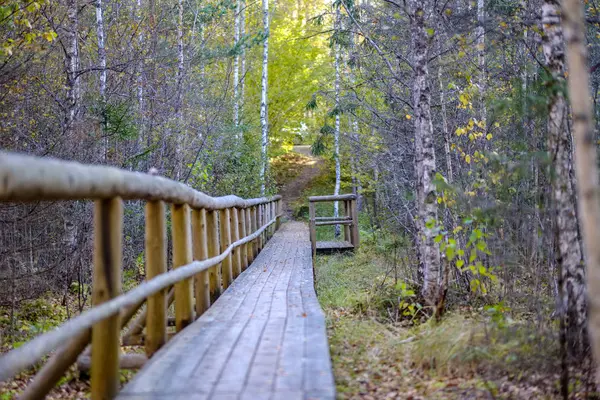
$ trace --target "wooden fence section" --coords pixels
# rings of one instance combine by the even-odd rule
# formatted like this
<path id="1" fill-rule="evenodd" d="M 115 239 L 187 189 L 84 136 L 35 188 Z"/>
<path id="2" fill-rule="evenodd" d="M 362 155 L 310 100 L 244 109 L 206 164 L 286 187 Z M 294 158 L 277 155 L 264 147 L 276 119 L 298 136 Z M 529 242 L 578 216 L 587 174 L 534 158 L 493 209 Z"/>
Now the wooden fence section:
<path id="1" fill-rule="evenodd" d="M 127 327 L 122 344 L 145 344 L 146 357 L 150 357 L 168 341 L 167 327 L 168 323 L 167 308 L 174 302 L 175 314 L 174 323 L 177 333 L 198 318 L 253 260 L 280 225 L 281 196 L 246 200 L 233 196 L 214 198 L 175 181 L 156 176 L 109 167 L 84 165 L 78 163 L 0 152 L 0 201 L 81 200 L 94 200 L 94 266 L 92 296 L 93 308 L 70 320 L 57 329 L 39 336 L 0 358 L 0 381 L 7 380 L 43 359 L 47 354 L 54 352 L 22 395 L 22 399 L 40 399 L 51 390 L 70 366 L 78 360 L 83 364 L 91 364 L 92 399 L 108 399 L 116 396 L 119 385 L 119 369 L 125 367 L 140 367 L 140 355 L 120 355 L 121 331 Z M 121 273 L 123 222 L 123 200 L 146 200 L 145 249 L 146 282 L 121 295 Z M 167 204 L 171 209 L 173 269 L 167 272 Z M 145 303 L 147 308 L 131 321 Z"/>
<path id="2" fill-rule="evenodd" d="M 351 250 L 357 249 L 359 245 L 358 213 L 356 201 L 357 197 L 353 194 L 348 194 L 344 195 L 318 196 L 309 197 L 310 236 L 313 258 L 317 251 L 324 252 Z M 316 227 L 321 226 L 326 226 L 330 225 L 344 225 L 344 241 L 336 241 L 318 242 L 316 239 Z M 343 215 L 336 217 L 322 217 L 316 216 L 316 203 L 321 202 L 339 202 L 343 202 Z"/>

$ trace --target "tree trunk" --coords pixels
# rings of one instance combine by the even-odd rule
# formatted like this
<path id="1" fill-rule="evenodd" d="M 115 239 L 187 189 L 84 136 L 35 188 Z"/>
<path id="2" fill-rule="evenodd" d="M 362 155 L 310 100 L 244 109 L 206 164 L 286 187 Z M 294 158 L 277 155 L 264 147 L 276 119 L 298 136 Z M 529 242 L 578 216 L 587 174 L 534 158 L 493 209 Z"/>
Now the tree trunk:
<path id="1" fill-rule="evenodd" d="M 100 72 L 99 85 L 99 90 L 102 113 L 102 124 L 103 158 L 105 163 L 108 157 L 109 143 L 109 139 L 107 135 L 106 128 L 107 121 L 106 120 L 106 87 L 107 79 L 106 60 L 105 37 L 104 31 L 103 10 L 102 0 L 96 0 L 96 27 L 97 35 L 98 55 Z"/>
<path id="2" fill-rule="evenodd" d="M 239 127 L 239 99 L 240 67 L 240 56 L 238 47 L 240 41 L 241 15 L 242 11 L 241 4 L 241 0 L 237 0 L 236 4 L 236 8 L 234 26 L 234 46 L 236 53 L 234 60 L 234 93 L 233 118 L 235 127 Z M 236 131 L 236 135 L 240 134 Z"/>
<path id="3" fill-rule="evenodd" d="M 335 177 L 334 195 L 339 195 L 341 179 L 340 153 L 340 82 L 341 78 L 340 69 L 340 46 L 337 42 L 337 37 L 335 42 L 333 43 L 334 49 L 335 86 L 335 120 L 334 143 Z M 338 33 L 340 26 L 340 11 L 339 6 L 335 5 L 333 6 L 336 8 L 335 13 L 334 32 Z M 335 201 L 334 204 L 333 217 L 339 217 L 339 202 Z M 335 225 L 335 238 L 339 237 L 341 232 L 339 225 Z"/>
<path id="4" fill-rule="evenodd" d="M 240 67 L 241 71 L 240 84 L 239 106 L 240 112 L 243 116 L 245 97 L 245 88 L 246 66 L 246 56 L 245 47 L 242 47 L 240 56 L 241 58 Z M 240 38 L 244 37 L 246 32 L 246 17 L 245 19 L 246 5 L 245 0 L 240 0 L 240 7 L 241 11 L 240 16 Z"/>
<path id="5" fill-rule="evenodd" d="M 486 137 L 487 133 L 487 108 L 485 102 L 486 94 L 487 90 L 486 79 L 485 42 L 485 4 L 484 0 L 477 0 L 477 15 L 478 25 L 476 30 L 477 42 L 478 65 L 479 69 L 479 94 L 480 104 L 481 120 L 483 123 L 483 137 Z"/>
<path id="6" fill-rule="evenodd" d="M 566 43 L 569 76 L 568 81 L 569 98 L 571 102 L 575 150 L 574 152 L 578 200 L 581 229 L 585 246 L 585 260 L 587 264 L 587 287 L 589 302 L 589 327 L 596 361 L 600 361 L 600 245 L 600 197 L 596 149 L 593 128 L 593 118 L 589 88 L 589 71 L 588 67 L 585 34 L 585 26 L 582 5 L 579 0 L 563 0 L 563 24 Z M 584 276 L 580 274 L 578 284 L 583 284 L 586 280 Z"/>
<path id="7" fill-rule="evenodd" d="M 176 119 L 175 146 L 174 175 L 174 180 L 179 180 L 181 175 L 183 160 L 184 136 L 185 132 L 183 124 L 183 85 L 185 69 L 184 58 L 184 17 L 183 19 L 184 9 L 183 0 L 178 0 L 178 18 L 177 33 L 178 63 L 177 76 L 176 99 L 175 113 Z"/>
<path id="8" fill-rule="evenodd" d="M 260 177 L 261 187 L 260 191 L 261 195 L 265 195 L 266 179 L 266 173 L 268 158 L 267 159 L 268 141 L 268 86 L 268 66 L 269 44 L 269 37 L 270 33 L 269 24 L 269 5 L 268 0 L 262 0 L 263 10 L 263 23 L 265 35 L 266 35 L 263 46 L 262 75 L 261 86 L 262 84 L 261 95 L 260 119 L 262 132 L 261 145 L 261 164 Z"/>
<path id="9" fill-rule="evenodd" d="M 441 292 L 440 287 L 442 283 L 442 271 L 439 249 L 434 240 L 435 234 L 433 229 L 437 223 L 437 203 L 436 188 L 433 182 L 435 171 L 435 159 L 433 130 L 431 114 L 431 95 L 429 79 L 428 61 L 430 46 L 426 23 L 431 16 L 433 9 L 432 1 L 410 0 L 411 40 L 413 56 L 413 67 L 414 71 L 412 92 L 413 100 L 415 139 L 416 178 L 417 206 L 418 211 L 417 230 L 417 236 L 423 280 L 422 294 L 431 307 L 437 307 Z"/>
<path id="10" fill-rule="evenodd" d="M 574 183 L 571 178 L 572 161 L 571 148 L 571 140 L 567 125 L 568 106 L 561 91 L 554 91 L 549 101 L 548 130 L 548 148 L 552 162 L 552 200 L 554 204 L 556 222 L 558 233 L 559 266 L 564 286 L 562 302 L 560 313 L 567 313 L 567 338 L 570 350 L 581 355 L 587 341 L 586 328 L 586 311 L 585 274 L 578 231 Z M 542 7 L 543 49 L 546 63 L 557 85 L 562 85 L 565 79 L 564 40 L 560 23 L 559 0 L 545 0 Z"/>
<path id="11" fill-rule="evenodd" d="M 141 151 L 143 140 L 145 134 L 144 127 L 144 85 L 143 77 L 145 50 L 145 44 L 143 31 L 140 26 L 139 31 L 137 38 L 139 57 L 137 64 L 136 79 L 138 110 L 138 127 L 140 131 L 138 136 L 137 145 L 137 152 Z M 142 7 L 141 0 L 136 0 L 136 6 L 135 17 L 136 23 L 139 27 L 142 20 Z"/>
<path id="12" fill-rule="evenodd" d="M 67 5 L 68 26 L 65 31 L 65 65 L 67 81 L 67 102 L 65 124 L 65 135 L 69 137 L 74 134 L 74 126 L 78 112 L 79 102 L 80 88 L 78 72 L 79 61 L 78 42 L 78 0 L 68 0 Z"/>

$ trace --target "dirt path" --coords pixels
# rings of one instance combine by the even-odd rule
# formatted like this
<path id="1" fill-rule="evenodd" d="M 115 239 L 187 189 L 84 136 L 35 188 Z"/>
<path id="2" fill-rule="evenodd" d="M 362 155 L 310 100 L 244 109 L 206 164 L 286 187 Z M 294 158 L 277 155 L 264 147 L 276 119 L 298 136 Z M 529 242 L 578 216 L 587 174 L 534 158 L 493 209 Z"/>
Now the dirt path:
<path id="1" fill-rule="evenodd" d="M 311 158 L 310 162 L 302 167 L 302 170 L 297 177 L 283 186 L 280 191 L 283 198 L 283 208 L 285 213 L 292 218 L 293 204 L 299 200 L 302 196 L 303 191 L 310 182 L 321 174 L 325 165 L 323 160 L 320 158 L 312 156 L 309 145 L 302 145 L 300 146 L 295 146 L 293 150 L 295 152 Z"/>

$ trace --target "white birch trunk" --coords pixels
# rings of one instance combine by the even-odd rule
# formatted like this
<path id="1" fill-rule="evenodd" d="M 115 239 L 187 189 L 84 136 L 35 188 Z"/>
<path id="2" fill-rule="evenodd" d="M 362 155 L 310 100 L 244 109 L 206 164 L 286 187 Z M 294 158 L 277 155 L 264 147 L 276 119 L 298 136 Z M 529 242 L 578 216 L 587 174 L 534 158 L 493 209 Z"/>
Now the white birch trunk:
<path id="1" fill-rule="evenodd" d="M 262 0 L 263 12 L 263 24 L 266 37 L 263 46 L 262 75 L 261 84 L 262 86 L 261 93 L 260 119 L 262 132 L 261 141 L 261 161 L 260 178 L 261 186 L 260 191 L 261 195 L 265 195 L 266 181 L 266 172 L 268 160 L 267 156 L 268 146 L 268 67 L 269 45 L 269 37 L 270 33 L 269 24 L 269 4 L 268 0 Z"/>
<path id="2" fill-rule="evenodd" d="M 431 93 L 429 83 L 428 61 L 430 41 L 428 36 L 426 23 L 432 12 L 433 8 L 431 0 L 410 0 L 411 26 L 411 38 L 414 74 L 412 91 L 413 99 L 415 139 L 416 183 L 418 217 L 417 226 L 417 237 L 423 281 L 422 295 L 431 307 L 437 307 L 441 296 L 442 270 L 439 249 L 434 240 L 435 233 L 430 224 L 437 225 L 437 203 L 436 188 L 433 182 L 435 171 L 435 159 L 433 130 L 431 114 Z"/>
<path id="3" fill-rule="evenodd" d="M 244 109 L 245 97 L 245 89 L 246 67 L 246 55 L 245 48 L 242 47 L 240 57 L 241 58 L 240 65 L 240 75 L 241 73 L 240 82 L 240 87 L 239 104 L 240 112 L 243 116 Z M 240 37 L 245 36 L 246 32 L 246 19 L 245 15 L 246 9 L 246 5 L 245 0 L 239 0 L 241 5 L 240 24 Z"/>
<path id="4" fill-rule="evenodd" d="M 234 60 L 234 78 L 233 76 L 234 84 L 234 93 L 233 118 L 235 127 L 239 127 L 239 99 L 240 67 L 240 55 L 237 51 L 237 47 L 239 44 L 240 39 L 240 35 L 241 11 L 242 13 L 241 4 L 241 0 L 237 0 L 236 5 L 236 9 L 234 23 L 234 46 L 236 49 L 236 54 Z M 238 137 L 239 141 L 239 132 L 235 132 Z"/>
<path id="5" fill-rule="evenodd" d="M 65 132 L 66 136 L 71 136 L 74 132 L 75 121 L 78 113 L 80 90 L 80 86 L 78 72 L 79 61 L 78 44 L 78 0 L 68 0 L 67 7 L 68 26 L 65 32 L 66 45 L 65 54 L 65 64 L 67 80 L 67 111 L 66 115 Z"/>
<path id="6" fill-rule="evenodd" d="M 103 158 L 105 162 L 107 161 L 109 146 L 109 140 L 106 131 L 106 87 L 107 79 L 106 60 L 105 37 L 104 30 L 103 9 L 102 0 L 96 0 L 96 25 L 97 35 L 98 55 L 100 71 L 99 84 L 99 92 L 102 105 L 102 119 L 103 153 Z"/>
<path id="7" fill-rule="evenodd" d="M 585 284 L 585 273 L 581 250 L 576 209 L 575 186 L 571 178 L 572 160 L 571 139 L 567 124 L 568 106 L 563 93 L 557 90 L 549 100 L 548 129 L 548 148 L 553 165 L 552 184 L 552 200 L 554 204 L 558 236 L 559 266 L 563 284 L 561 312 L 566 312 L 567 339 L 571 350 L 579 355 L 587 343 L 586 326 L 587 310 Z M 547 66 L 557 83 L 564 83 L 565 67 L 564 39 L 561 24 L 559 0 L 545 0 L 542 8 L 543 50 Z"/>
<path id="8" fill-rule="evenodd" d="M 138 112 L 138 126 L 140 130 L 140 133 L 138 137 L 138 152 L 141 148 L 141 143 L 143 142 L 144 132 L 144 95 L 143 74 L 145 50 L 145 45 L 143 31 L 140 26 L 142 18 L 141 16 L 142 12 L 142 4 L 141 0 L 136 0 L 136 14 L 135 16 L 139 31 L 137 39 L 138 43 L 139 58 L 137 66 L 136 77 Z"/>
<path id="9" fill-rule="evenodd" d="M 477 0 L 477 13 L 478 25 L 476 30 L 477 42 L 478 65 L 479 69 L 479 80 L 478 84 L 479 86 L 480 104 L 481 120 L 483 123 L 483 132 L 484 138 L 487 134 L 487 108 L 485 102 L 487 89 L 486 76 L 485 45 L 485 4 L 484 0 Z"/>
<path id="10" fill-rule="evenodd" d="M 183 0 L 178 0 L 178 13 L 177 36 L 178 60 L 175 115 L 177 120 L 177 125 L 175 143 L 175 163 L 174 168 L 175 174 L 174 179 L 179 180 L 181 175 L 183 160 L 184 133 L 183 124 L 183 84 L 185 68 L 184 59 L 184 25 L 183 15 L 184 9 Z"/>
<path id="11" fill-rule="evenodd" d="M 341 78 L 340 63 L 340 47 L 338 43 L 334 43 L 334 56 L 335 78 L 335 107 L 336 111 L 335 118 L 334 143 L 335 176 L 334 195 L 339 195 L 341 179 L 340 153 L 340 82 Z M 339 6 L 334 5 L 336 8 L 334 27 L 334 31 L 337 33 L 340 27 L 340 11 Z M 339 202 L 335 201 L 334 204 L 333 217 L 339 217 Z M 339 237 L 341 230 L 339 225 L 335 225 L 335 238 Z"/>

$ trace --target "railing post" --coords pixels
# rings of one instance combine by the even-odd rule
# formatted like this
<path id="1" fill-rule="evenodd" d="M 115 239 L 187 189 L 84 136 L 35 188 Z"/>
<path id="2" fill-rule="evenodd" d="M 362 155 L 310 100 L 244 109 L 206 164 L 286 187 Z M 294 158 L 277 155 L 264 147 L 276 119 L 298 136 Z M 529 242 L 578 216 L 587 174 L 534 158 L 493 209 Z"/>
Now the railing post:
<path id="1" fill-rule="evenodd" d="M 207 243 L 208 257 L 211 258 L 220 255 L 220 234 L 218 224 L 218 211 L 208 211 L 206 216 L 207 238 Z M 220 263 L 209 269 L 210 300 L 213 302 L 219 297 L 222 291 L 221 270 L 222 263 Z"/>
<path id="2" fill-rule="evenodd" d="M 258 229 L 258 211 L 257 206 L 253 206 L 251 210 L 251 222 L 252 232 L 255 233 Z M 252 243 L 253 260 L 257 256 L 259 249 L 258 251 L 259 235 Z"/>
<path id="3" fill-rule="evenodd" d="M 173 251 L 173 268 L 177 268 L 189 264 L 193 261 L 192 253 L 191 234 L 190 211 L 188 204 L 181 205 L 172 205 L 172 229 Z M 192 278 L 175 283 L 175 309 L 176 331 L 179 332 L 193 321 Z"/>
<path id="4" fill-rule="evenodd" d="M 354 199 L 350 201 L 352 220 L 351 238 L 351 242 L 354 247 L 354 250 L 357 250 L 359 246 L 359 231 L 358 218 L 357 201 L 358 200 Z"/>
<path id="5" fill-rule="evenodd" d="M 352 213 L 351 212 L 351 208 L 350 203 L 351 201 L 346 200 L 343 202 L 344 210 L 344 217 L 350 217 Z M 344 225 L 344 240 L 348 242 L 352 242 L 351 233 L 350 231 L 351 229 L 349 225 Z"/>
<path id="6" fill-rule="evenodd" d="M 257 229 L 261 229 L 264 224 L 264 206 L 262 205 L 258 205 L 257 212 Z M 257 247 L 257 254 L 258 252 L 259 254 L 263 247 L 264 239 L 264 232 L 258 236 Z"/>
<path id="7" fill-rule="evenodd" d="M 282 203 L 282 199 L 278 199 L 276 203 L 276 216 L 277 220 L 275 230 L 278 231 L 281 225 Z"/>
<path id="8" fill-rule="evenodd" d="M 193 246 L 193 256 L 194 260 L 202 261 L 208 259 L 208 243 L 206 209 L 197 210 L 195 208 L 192 212 Z M 195 300 L 196 318 L 199 318 L 210 306 L 209 274 L 206 270 L 199 273 L 195 276 Z"/>
<path id="9" fill-rule="evenodd" d="M 239 208 L 239 227 L 240 239 L 244 238 L 248 235 L 247 228 L 247 217 L 248 208 Z M 248 244 L 246 243 L 239 247 L 241 259 L 241 269 L 244 270 L 248 267 L 248 251 L 247 253 Z"/>
<path id="10" fill-rule="evenodd" d="M 245 224 L 246 230 L 246 234 L 247 236 L 252 234 L 253 233 L 252 224 L 252 207 L 250 207 L 246 209 L 245 216 L 246 221 Z M 253 251 L 253 245 L 252 241 L 246 244 L 247 262 L 247 266 L 251 265 L 253 261 L 254 256 Z"/>
<path id="11" fill-rule="evenodd" d="M 268 222 L 272 220 L 274 218 L 275 214 L 275 201 L 273 201 L 269 203 L 268 207 L 269 211 L 269 215 Z M 275 225 L 271 225 L 269 228 L 269 235 L 268 239 L 270 240 L 272 237 L 275 231 Z"/>
<path id="12" fill-rule="evenodd" d="M 220 240 L 220 252 L 222 253 L 231 245 L 231 234 L 230 230 L 231 224 L 230 209 L 226 208 L 219 211 Z M 224 259 L 222 266 L 222 285 L 224 290 L 230 286 L 232 282 L 232 258 L 231 253 Z"/>
<path id="13" fill-rule="evenodd" d="M 315 207 L 315 203 L 309 201 L 309 229 L 311 245 L 313 260 L 316 255 L 316 226 L 315 224 L 316 220 Z"/>
<path id="14" fill-rule="evenodd" d="M 231 216 L 230 220 L 231 224 L 231 242 L 234 243 L 239 240 L 240 236 L 239 229 L 239 209 L 235 207 L 231 209 Z M 235 247 L 232 252 L 232 263 L 233 279 L 237 278 L 241 273 L 241 258 L 240 247 Z"/>
<path id="15" fill-rule="evenodd" d="M 95 201 L 94 220 L 94 266 L 92 300 L 94 305 L 99 305 L 119 295 L 121 288 L 122 240 L 123 222 L 123 206 L 121 198 L 99 200 Z M 93 400 L 113 399 L 116 395 L 119 387 L 120 318 L 118 314 L 95 324 L 92 329 L 92 358 L 91 381 L 91 395 Z"/>
<path id="16" fill-rule="evenodd" d="M 146 205 L 145 237 L 146 279 L 149 280 L 167 271 L 167 239 L 165 205 L 163 201 L 149 201 Z M 148 297 L 147 302 L 145 347 L 146 355 L 150 357 L 165 344 L 167 335 L 167 314 L 166 295 L 167 291 L 166 289 Z"/>

